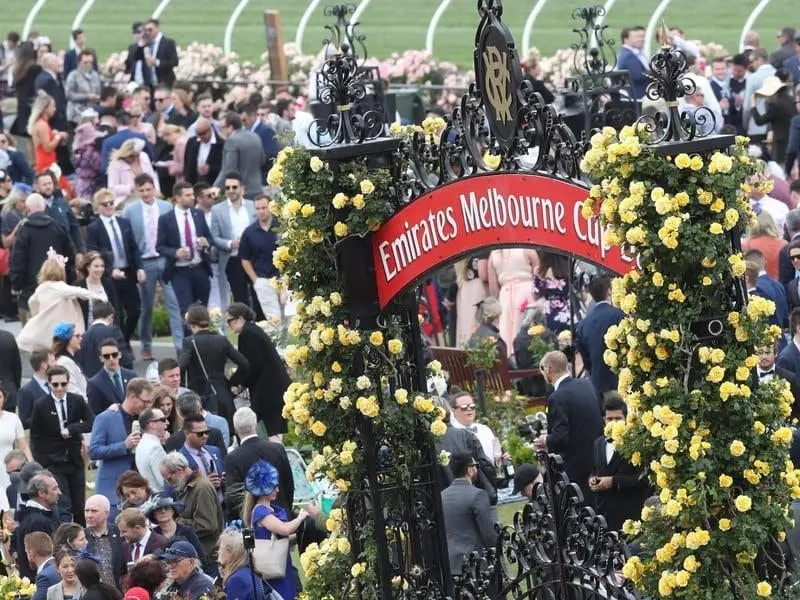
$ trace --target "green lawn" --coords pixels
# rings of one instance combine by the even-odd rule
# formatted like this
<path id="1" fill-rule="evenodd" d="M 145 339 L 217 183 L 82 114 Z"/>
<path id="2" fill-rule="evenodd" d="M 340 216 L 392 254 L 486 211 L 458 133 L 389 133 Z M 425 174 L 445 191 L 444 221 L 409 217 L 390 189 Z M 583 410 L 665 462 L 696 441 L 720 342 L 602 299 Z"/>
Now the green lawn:
<path id="1" fill-rule="evenodd" d="M 398 51 L 423 48 L 428 24 L 438 4 L 438 0 L 372 0 L 361 16 L 370 54 L 382 57 Z M 721 43 L 731 50 L 736 48 L 741 29 L 757 0 L 672 0 L 664 16 L 665 22 L 682 26 L 690 38 Z M 161 16 L 164 32 L 182 44 L 195 40 L 222 45 L 226 23 L 238 0 L 171 0 Z M 91 44 L 102 58 L 112 52 L 125 49 L 130 40 L 130 26 L 133 21 L 146 19 L 159 4 L 158 0 L 96 0 L 82 23 Z M 240 15 L 234 32 L 233 49 L 247 59 L 257 59 L 265 47 L 262 13 L 266 9 L 280 9 L 285 41 L 293 41 L 299 21 L 308 4 L 308 0 L 251 0 Z M 466 65 L 471 61 L 473 37 L 477 21 L 476 0 L 453 0 L 439 23 L 434 51 L 438 57 Z M 533 33 L 532 43 L 547 55 L 570 45 L 574 38 L 569 13 L 580 4 L 559 0 L 549 0 L 540 15 Z M 47 0 L 32 26 L 42 34 L 47 35 L 58 45 L 65 47 L 74 18 L 84 0 Z M 776 30 L 787 24 L 787 16 L 797 17 L 797 0 L 772 0 L 756 23 L 764 47 L 774 47 Z M 627 24 L 646 25 L 658 0 L 618 0 L 606 21 L 615 37 L 620 27 Z M 535 0 L 505 0 L 504 19 L 521 44 L 522 28 Z M 34 0 L 2 0 L 3 30 L 21 29 Z M 312 16 L 305 34 L 304 51 L 316 52 L 326 32 L 321 27 L 328 21 L 322 9 L 333 1 L 323 1 Z M 800 26 L 800 18 L 796 18 L 793 25 Z"/>

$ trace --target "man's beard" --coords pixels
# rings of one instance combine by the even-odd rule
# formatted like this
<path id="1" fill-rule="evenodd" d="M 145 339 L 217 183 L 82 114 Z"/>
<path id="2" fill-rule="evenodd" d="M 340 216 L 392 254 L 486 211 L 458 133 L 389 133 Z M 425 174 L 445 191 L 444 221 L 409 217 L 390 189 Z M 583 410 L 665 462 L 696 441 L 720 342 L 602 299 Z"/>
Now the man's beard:
<path id="1" fill-rule="evenodd" d="M 186 477 L 181 477 L 177 478 L 174 486 L 177 492 L 182 493 L 186 490 L 187 484 L 189 480 L 189 476 L 184 476 Z"/>

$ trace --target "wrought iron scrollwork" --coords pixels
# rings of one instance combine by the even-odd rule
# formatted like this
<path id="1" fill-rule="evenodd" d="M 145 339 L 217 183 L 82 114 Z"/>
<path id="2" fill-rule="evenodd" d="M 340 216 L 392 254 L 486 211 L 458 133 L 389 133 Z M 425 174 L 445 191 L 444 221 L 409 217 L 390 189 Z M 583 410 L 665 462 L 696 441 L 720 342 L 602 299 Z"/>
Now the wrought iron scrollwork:
<path id="1" fill-rule="evenodd" d="M 540 464 L 546 468 L 544 481 L 536 484 L 531 502 L 515 515 L 513 525 L 500 528 L 496 547 L 483 554 L 474 553 L 465 559 L 464 568 L 457 580 L 455 597 L 460 600 L 470 598 L 604 598 L 622 600 L 636 600 L 638 596 L 632 584 L 620 573 L 628 556 L 626 545 L 617 532 L 609 531 L 604 518 L 595 514 L 593 509 L 584 505 L 581 491 L 576 484 L 570 482 L 563 470 L 563 462 L 560 456 L 539 454 Z"/>
<path id="2" fill-rule="evenodd" d="M 585 22 L 582 27 L 572 29 L 579 36 L 579 40 L 571 45 L 572 49 L 576 51 L 574 57 L 574 67 L 576 72 L 583 75 L 601 75 L 612 70 L 616 63 L 616 53 L 614 49 L 615 41 L 606 36 L 607 25 L 601 25 L 597 23 L 598 18 L 604 17 L 606 12 L 603 7 L 597 5 L 575 9 L 572 14 L 572 19 Z"/>

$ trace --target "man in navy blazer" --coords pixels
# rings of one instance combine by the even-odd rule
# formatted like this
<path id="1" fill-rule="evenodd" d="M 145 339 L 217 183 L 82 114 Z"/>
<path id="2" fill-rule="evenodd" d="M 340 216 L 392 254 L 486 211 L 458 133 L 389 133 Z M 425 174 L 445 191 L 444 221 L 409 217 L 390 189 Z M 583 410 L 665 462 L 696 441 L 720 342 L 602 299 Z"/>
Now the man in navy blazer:
<path id="1" fill-rule="evenodd" d="M 99 348 L 99 355 L 104 367 L 88 381 L 87 388 L 88 403 L 94 414 L 99 414 L 113 404 L 122 403 L 125 398 L 125 391 L 130 380 L 134 379 L 137 375 L 135 371 L 121 367 L 120 363 L 121 353 L 117 342 L 112 337 L 101 342 Z"/>
<path id="2" fill-rule="evenodd" d="M 177 298 L 181 316 L 191 304 L 198 302 L 207 305 L 210 289 L 211 267 L 209 257 L 209 252 L 213 239 L 204 215 L 201 211 L 194 208 L 195 200 L 193 188 L 190 183 L 178 183 L 173 187 L 174 210 L 161 215 L 158 222 L 157 251 L 166 261 L 163 277 L 165 281 L 171 282 Z"/>
<path id="3" fill-rule="evenodd" d="M 139 248 L 133 233 L 132 225 L 128 219 L 115 215 L 114 193 L 106 190 L 95 195 L 95 209 L 99 216 L 87 227 L 86 238 L 87 251 L 96 251 L 101 253 L 105 262 L 106 274 L 112 281 L 124 313 L 117 317 L 125 339 L 129 341 L 136 329 L 141 311 L 141 302 L 137 283 L 144 283 L 146 277 Z"/>
<path id="4" fill-rule="evenodd" d="M 59 583 L 61 579 L 53 555 L 53 542 L 49 535 L 41 531 L 36 531 L 26 535 L 24 541 L 25 554 L 32 569 L 36 569 L 35 583 L 36 591 L 31 600 L 46 600 L 48 588 Z"/>
<path id="5" fill-rule="evenodd" d="M 611 326 L 619 323 L 624 317 L 624 313 L 609 302 L 610 282 L 607 276 L 598 276 L 593 279 L 589 287 L 590 293 L 595 302 L 594 306 L 582 321 L 578 324 L 576 332 L 576 347 L 583 359 L 585 368 L 589 371 L 591 380 L 597 391 L 601 395 L 617 390 L 618 378 L 605 363 L 603 357 L 606 347 L 604 337 L 606 332 Z"/>
<path id="6" fill-rule="evenodd" d="M 192 471 L 199 471 L 208 477 L 216 474 L 221 478 L 224 472 L 224 458 L 220 449 L 207 443 L 209 428 L 204 416 L 200 414 L 190 414 L 184 419 L 183 426 L 185 437 L 185 442 L 180 451 L 186 458 Z"/>
<path id="7" fill-rule="evenodd" d="M 17 393 L 18 413 L 24 429 L 30 429 L 34 405 L 37 400 L 50 394 L 46 374 L 47 369 L 55 363 L 55 358 L 50 350 L 41 349 L 32 351 L 29 360 L 33 372 L 31 378 Z"/>
<path id="8" fill-rule="evenodd" d="M 112 305 L 105 301 L 95 301 L 92 305 L 93 322 L 86 331 L 83 336 L 77 360 L 85 376 L 90 379 L 96 375 L 103 367 L 103 363 L 101 359 L 100 344 L 112 338 L 117 344 L 120 352 L 119 364 L 126 369 L 134 369 L 133 355 L 129 345 L 125 340 L 121 331 L 114 323 L 114 310 Z"/>
<path id="9" fill-rule="evenodd" d="M 88 454 L 92 460 L 101 461 L 96 478 L 96 492 L 108 498 L 111 504 L 111 519 L 118 513 L 118 506 L 121 501 L 116 494 L 116 482 L 125 471 L 130 469 L 134 459 L 135 448 L 141 439 L 141 434 L 132 432 L 132 423 L 151 402 L 152 385 L 144 378 L 134 378 L 128 382 L 125 399 L 118 410 L 107 410 L 97 415 L 92 428 Z"/>
<path id="10" fill-rule="evenodd" d="M 272 166 L 273 161 L 277 155 L 279 150 L 274 129 L 259 119 L 257 113 L 257 107 L 249 103 L 242 106 L 239 110 L 243 126 L 250 131 L 258 136 L 262 143 L 265 157 L 265 163 L 262 173 L 263 184 L 266 183 L 266 174 Z"/>
<path id="11" fill-rule="evenodd" d="M 645 28 L 640 26 L 623 28 L 621 35 L 622 47 L 618 56 L 616 70 L 627 70 L 630 74 L 633 92 L 635 99 L 639 100 L 643 98 L 648 81 L 646 77 L 648 58 L 643 51 L 645 39 Z"/>
<path id="12" fill-rule="evenodd" d="M 775 324 L 783 329 L 789 326 L 789 313 L 786 289 L 777 281 L 771 278 L 766 272 L 764 255 L 759 250 L 753 249 L 744 253 L 744 258 L 749 264 L 745 274 L 747 282 L 748 292 L 752 295 L 756 295 L 775 302 L 775 313 L 769 319 L 771 324 Z"/>

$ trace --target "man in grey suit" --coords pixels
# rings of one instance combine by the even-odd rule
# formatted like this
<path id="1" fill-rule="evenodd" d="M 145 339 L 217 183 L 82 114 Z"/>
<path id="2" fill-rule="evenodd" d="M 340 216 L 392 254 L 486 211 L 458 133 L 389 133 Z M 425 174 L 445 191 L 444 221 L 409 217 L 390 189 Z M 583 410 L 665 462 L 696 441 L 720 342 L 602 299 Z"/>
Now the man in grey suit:
<path id="1" fill-rule="evenodd" d="M 244 190 L 241 175 L 237 172 L 228 172 L 224 178 L 226 198 L 215 205 L 212 209 L 212 221 L 211 230 L 214 241 L 219 251 L 218 255 L 219 271 L 225 273 L 226 277 L 218 277 L 221 309 L 225 312 L 229 304 L 229 297 L 232 291 L 234 301 L 251 305 L 248 280 L 238 255 L 239 242 L 244 231 L 256 218 L 254 202 L 243 198 Z"/>
<path id="2" fill-rule="evenodd" d="M 245 189 L 244 196 L 252 199 L 263 191 L 262 176 L 265 160 L 264 150 L 260 138 L 254 133 L 243 128 L 241 118 L 236 112 L 227 112 L 221 120 L 221 134 L 226 137 L 223 153 L 222 163 L 219 175 L 214 183 L 214 187 L 221 188 L 227 173 L 238 172 Z"/>
<path id="3" fill-rule="evenodd" d="M 767 52 L 764 48 L 757 48 L 752 51 L 749 56 L 750 63 L 743 95 L 742 116 L 742 125 L 749 136 L 767 133 L 767 125 L 759 125 L 752 119 L 753 101 L 755 101 L 755 106 L 762 114 L 766 108 L 765 99 L 755 97 L 755 92 L 759 90 L 767 77 L 774 76 L 776 72 L 775 67 L 769 64 Z"/>
<path id="4" fill-rule="evenodd" d="M 455 454 L 450 456 L 450 469 L 455 477 L 452 484 L 441 493 L 450 566 L 452 575 L 461 575 L 464 556 L 474 551 L 478 551 L 493 547 L 497 540 L 497 532 L 491 515 L 488 495 L 484 491 L 474 487 L 473 483 L 478 476 L 478 464 L 470 454 Z"/>
<path id="5" fill-rule="evenodd" d="M 155 296 L 156 284 L 160 283 L 163 291 L 164 301 L 168 312 L 170 328 L 176 352 L 182 347 L 184 333 L 182 320 L 177 299 L 171 284 L 164 281 L 165 258 L 159 255 L 156 249 L 158 222 L 160 215 L 170 212 L 174 209 L 168 202 L 155 198 L 155 189 L 152 177 L 147 173 L 135 176 L 134 183 L 139 199 L 127 205 L 122 215 L 130 221 L 135 239 L 141 253 L 143 266 L 145 273 L 145 282 L 139 286 L 141 298 L 141 311 L 139 329 L 142 346 L 142 359 L 152 360 L 152 316 Z"/>

